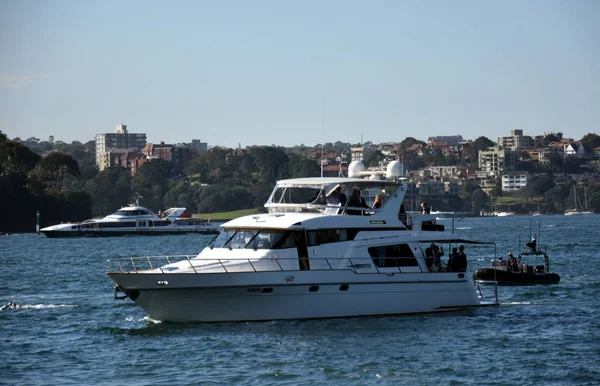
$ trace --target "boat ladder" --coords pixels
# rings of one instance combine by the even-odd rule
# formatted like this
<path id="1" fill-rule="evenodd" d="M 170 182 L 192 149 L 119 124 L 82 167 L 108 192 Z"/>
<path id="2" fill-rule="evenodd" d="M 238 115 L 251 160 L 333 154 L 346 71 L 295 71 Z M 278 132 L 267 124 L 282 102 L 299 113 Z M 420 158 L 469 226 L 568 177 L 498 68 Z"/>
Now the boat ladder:
<path id="1" fill-rule="evenodd" d="M 498 282 L 494 280 L 475 280 L 475 284 L 476 284 L 480 299 L 484 299 L 484 295 L 481 289 L 481 285 L 493 285 L 493 294 L 494 302 L 490 305 L 500 305 L 498 298 Z"/>

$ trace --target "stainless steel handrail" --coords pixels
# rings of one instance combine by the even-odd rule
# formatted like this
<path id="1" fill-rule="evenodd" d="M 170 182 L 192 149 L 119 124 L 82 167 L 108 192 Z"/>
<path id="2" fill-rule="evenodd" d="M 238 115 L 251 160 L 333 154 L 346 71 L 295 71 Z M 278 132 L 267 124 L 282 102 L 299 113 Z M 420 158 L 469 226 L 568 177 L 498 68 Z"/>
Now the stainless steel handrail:
<path id="1" fill-rule="evenodd" d="M 183 261 L 187 261 L 194 273 L 199 273 L 205 268 L 210 269 L 214 268 L 214 265 L 219 265 L 227 273 L 232 272 L 232 266 L 239 267 L 239 264 L 248 264 L 254 272 L 283 271 L 300 271 L 300 265 L 296 268 L 284 268 L 281 262 L 286 262 L 299 263 L 298 259 L 292 258 L 277 258 L 269 260 L 235 259 L 230 258 L 224 259 L 198 259 L 197 262 L 210 263 L 203 266 L 194 265 L 193 256 L 187 255 L 176 255 L 168 256 L 142 256 L 112 259 L 107 260 L 108 268 L 108 273 L 127 273 L 134 274 L 142 272 L 146 273 L 150 270 L 159 270 L 163 275 L 169 272 L 162 269 L 169 265 Z M 312 263 L 325 262 L 318 268 L 314 268 L 311 270 L 350 270 L 356 273 L 358 268 L 366 268 L 370 269 L 374 268 L 376 273 L 381 273 L 390 274 L 389 270 L 382 271 L 380 267 L 373 262 L 371 257 L 357 258 L 350 258 L 337 257 L 333 258 L 310 258 Z M 268 263 L 275 263 L 277 268 L 263 269 L 257 268 L 256 264 L 265 262 Z M 402 272 L 399 266 L 395 266 L 393 271 L 407 274 L 413 272 Z M 338 264 L 343 261 L 350 263 L 348 264 Z"/>

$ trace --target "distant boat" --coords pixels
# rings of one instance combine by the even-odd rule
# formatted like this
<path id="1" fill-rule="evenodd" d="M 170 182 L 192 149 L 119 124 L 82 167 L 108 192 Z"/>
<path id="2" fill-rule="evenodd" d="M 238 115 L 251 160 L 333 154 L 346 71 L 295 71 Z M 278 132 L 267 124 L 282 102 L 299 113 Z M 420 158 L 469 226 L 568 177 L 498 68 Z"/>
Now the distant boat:
<path id="1" fill-rule="evenodd" d="M 564 214 L 569 216 L 570 215 L 590 215 L 594 213 L 590 211 L 589 210 L 589 206 L 587 200 L 587 187 L 584 187 L 584 191 L 585 211 L 582 204 L 579 198 L 577 193 L 576 186 L 573 187 L 574 190 L 573 192 L 574 194 L 575 208 L 566 210 Z"/>
<path id="2" fill-rule="evenodd" d="M 65 237 L 90 237 L 136 235 L 154 235 L 196 233 L 219 234 L 219 226 L 206 219 L 194 218 L 185 214 L 186 208 L 171 208 L 162 213 L 156 214 L 149 210 L 136 204 L 121 208 L 116 212 L 101 219 L 85 221 L 81 223 L 74 223 L 58 224 L 41 229 L 40 231 L 50 238 Z"/>
<path id="3" fill-rule="evenodd" d="M 515 213 L 513 212 L 498 212 L 497 211 L 496 216 L 500 217 L 504 217 L 515 216 Z"/>
<path id="4" fill-rule="evenodd" d="M 515 216 L 515 213 L 510 210 L 511 208 L 510 203 L 508 206 L 508 211 L 498 212 L 496 212 L 496 216 L 500 217 L 504 217 Z"/>
<path id="5" fill-rule="evenodd" d="M 509 260 L 504 260 L 501 256 L 497 259 L 492 260 L 490 268 L 480 268 L 475 271 L 473 275 L 474 280 L 477 280 L 490 283 L 495 282 L 499 285 L 528 285 L 551 284 L 558 284 L 560 281 L 560 275 L 550 271 L 549 259 L 545 249 L 542 250 L 537 247 L 537 242 L 535 234 L 531 241 L 525 244 L 530 249 L 519 254 L 516 259 L 509 255 Z M 535 258 L 543 255 L 543 264 L 539 264 L 539 261 Z"/>

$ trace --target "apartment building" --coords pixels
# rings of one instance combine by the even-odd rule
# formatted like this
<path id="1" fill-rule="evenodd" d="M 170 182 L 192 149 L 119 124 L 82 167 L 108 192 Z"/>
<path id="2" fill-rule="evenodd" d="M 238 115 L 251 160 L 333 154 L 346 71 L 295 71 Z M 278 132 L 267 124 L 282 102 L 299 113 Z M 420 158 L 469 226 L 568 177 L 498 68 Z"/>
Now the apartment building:
<path id="1" fill-rule="evenodd" d="M 128 133 L 127 126 L 123 124 L 119 124 L 113 133 L 95 134 L 96 152 L 96 164 L 101 172 L 107 167 L 112 166 L 111 162 L 110 151 L 114 149 L 126 149 L 129 151 L 135 151 L 139 152 L 146 144 L 146 133 Z"/>
<path id="2" fill-rule="evenodd" d="M 485 172 L 486 175 L 491 176 L 498 176 L 507 171 L 512 171 L 515 169 L 516 161 L 516 156 L 514 152 L 506 148 L 496 146 L 494 147 L 483 151 L 479 151 L 479 159 L 478 166 L 480 171 Z"/>
<path id="3" fill-rule="evenodd" d="M 531 136 L 527 136 L 523 135 L 523 130 L 510 130 L 510 136 L 502 136 L 498 137 L 498 145 L 504 148 L 514 151 L 525 149 L 532 149 L 534 146 L 534 140 Z"/>
<path id="4" fill-rule="evenodd" d="M 511 172 L 502 175 L 501 180 L 502 187 L 502 191 L 509 192 L 517 191 L 525 187 L 530 178 L 530 174 L 526 172 Z"/>

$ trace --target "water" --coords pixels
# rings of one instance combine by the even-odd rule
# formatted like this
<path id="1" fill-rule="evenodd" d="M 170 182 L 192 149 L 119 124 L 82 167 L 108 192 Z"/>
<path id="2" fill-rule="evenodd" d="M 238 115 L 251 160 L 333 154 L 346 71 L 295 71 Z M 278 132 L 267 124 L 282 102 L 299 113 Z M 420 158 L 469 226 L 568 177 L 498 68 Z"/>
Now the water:
<path id="1" fill-rule="evenodd" d="M 201 323 L 175 324 L 153 322 L 132 301 L 112 299 L 112 282 L 105 276 L 107 255 L 118 256 L 174 254 L 195 254 L 210 240 L 210 236 L 188 235 L 94 239 L 49 239 L 31 234 L 0 237 L 0 345 L 0 384 L 36 385 L 59 384 L 96 385 L 137 384 L 346 385 L 600 385 L 600 324 L 598 314 L 600 307 L 600 215 L 485 218 L 467 218 L 453 222 L 457 232 L 470 238 L 497 241 L 497 249 L 468 245 L 469 270 L 488 265 L 493 255 L 519 252 L 531 233 L 539 231 L 540 244 L 548 248 L 552 270 L 562 275 L 560 285 L 500 288 L 501 307 L 481 309 L 475 313 L 336 319 L 332 320 L 205 324 Z"/>

